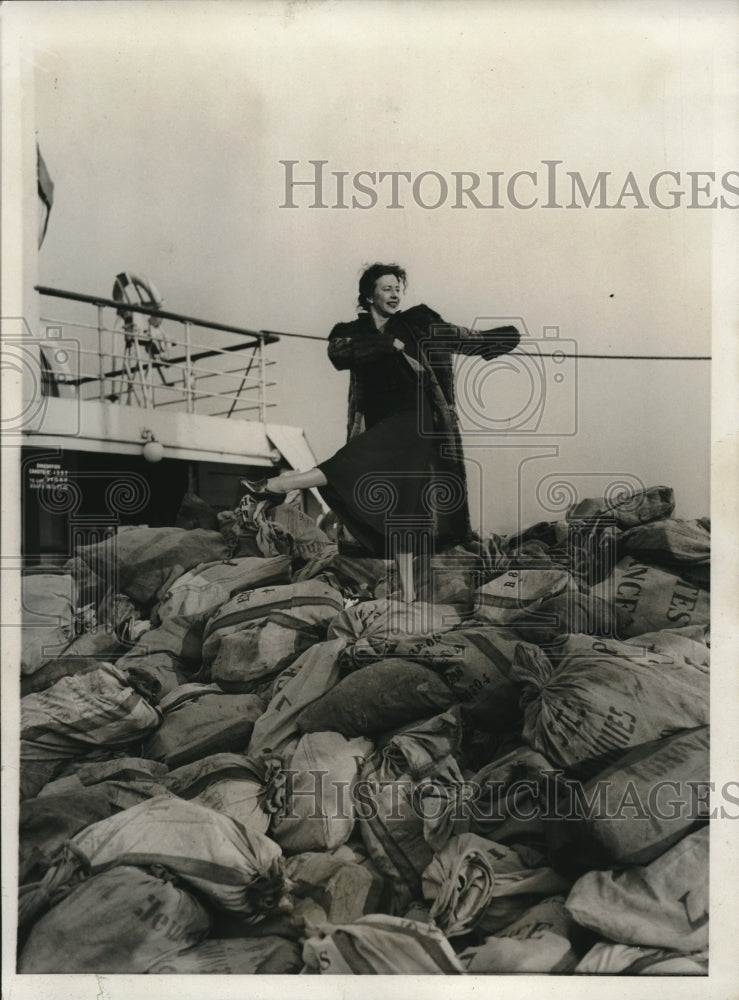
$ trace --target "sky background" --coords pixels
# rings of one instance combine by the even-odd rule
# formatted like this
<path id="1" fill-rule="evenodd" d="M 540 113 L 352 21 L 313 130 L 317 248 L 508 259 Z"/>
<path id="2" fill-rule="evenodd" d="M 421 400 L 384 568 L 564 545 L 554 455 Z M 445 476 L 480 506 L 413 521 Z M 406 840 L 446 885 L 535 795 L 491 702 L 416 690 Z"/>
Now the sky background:
<path id="1" fill-rule="evenodd" d="M 427 302 L 448 320 L 470 326 L 477 318 L 521 317 L 531 337 L 554 325 L 583 354 L 710 354 L 712 282 L 710 210 L 479 210 L 423 209 L 406 197 L 404 210 L 284 209 L 284 159 L 299 160 L 305 177 L 310 159 L 328 159 L 326 170 L 476 171 L 545 171 L 541 160 L 557 158 L 591 184 L 599 170 L 611 171 L 616 195 L 630 170 L 644 188 L 659 170 L 726 170 L 713 141 L 714 51 L 723 5 L 671 3 L 356 3 L 164 3 L 24 3 L 24 20 L 35 51 L 37 135 L 56 188 L 53 213 L 39 260 L 39 280 L 46 285 L 108 296 L 116 273 L 126 268 L 152 277 L 172 310 L 239 325 L 326 337 L 335 322 L 353 318 L 359 271 L 374 260 L 399 260 L 410 272 L 406 303 Z M 542 498 L 552 476 L 567 473 L 581 495 L 596 495 L 608 475 L 675 486 L 682 517 L 708 513 L 709 367 L 705 362 L 581 362 L 556 393 L 551 388 L 540 433 L 517 438 L 466 437 L 473 515 L 486 530 L 511 531 L 516 523 L 559 516 Z M 301 425 L 320 460 L 344 441 L 348 376 L 332 370 L 321 342 L 285 339 L 270 349 L 274 422 Z M 525 376 L 498 368 L 486 373 L 461 365 L 460 396 L 463 423 L 474 425 L 479 411 L 498 414 L 524 390 Z"/>

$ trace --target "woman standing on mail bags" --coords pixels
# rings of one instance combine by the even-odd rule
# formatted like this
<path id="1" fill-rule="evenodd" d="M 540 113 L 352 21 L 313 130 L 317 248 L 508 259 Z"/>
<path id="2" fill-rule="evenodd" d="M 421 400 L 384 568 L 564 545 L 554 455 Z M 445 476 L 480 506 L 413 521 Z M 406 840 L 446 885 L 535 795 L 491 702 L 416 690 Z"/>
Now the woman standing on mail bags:
<path id="1" fill-rule="evenodd" d="M 471 533 L 467 503 L 465 471 L 454 401 L 452 353 L 479 355 L 488 360 L 513 349 L 520 342 L 516 328 L 508 326 L 482 332 L 449 325 L 437 313 L 423 304 L 401 311 L 401 301 L 406 285 L 406 271 L 394 264 L 377 263 L 365 270 L 359 281 L 359 317 L 353 322 L 336 324 L 329 337 L 328 356 L 338 370 L 350 370 L 348 443 L 331 458 L 307 472 L 287 472 L 262 483 L 246 484 L 255 498 L 282 501 L 284 493 L 300 488 L 316 487 L 360 546 L 354 553 L 397 560 L 405 601 L 414 600 L 412 564 L 415 552 L 437 550 L 468 540 Z"/>

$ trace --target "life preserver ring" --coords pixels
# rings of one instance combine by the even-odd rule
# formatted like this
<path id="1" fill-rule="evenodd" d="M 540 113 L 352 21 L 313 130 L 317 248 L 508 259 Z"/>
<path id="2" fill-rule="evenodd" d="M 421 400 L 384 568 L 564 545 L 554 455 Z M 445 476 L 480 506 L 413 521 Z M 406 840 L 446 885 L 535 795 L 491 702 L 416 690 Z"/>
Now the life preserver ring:
<path id="1" fill-rule="evenodd" d="M 123 271 L 116 276 L 113 288 L 112 298 L 117 302 L 121 302 L 122 306 L 117 309 L 117 314 L 123 321 L 127 328 L 132 328 L 135 324 L 134 313 L 124 308 L 125 304 L 160 308 L 163 301 L 153 282 L 145 276 L 131 272 Z M 148 318 L 150 326 L 157 327 L 161 324 L 161 317 L 151 316 Z"/>

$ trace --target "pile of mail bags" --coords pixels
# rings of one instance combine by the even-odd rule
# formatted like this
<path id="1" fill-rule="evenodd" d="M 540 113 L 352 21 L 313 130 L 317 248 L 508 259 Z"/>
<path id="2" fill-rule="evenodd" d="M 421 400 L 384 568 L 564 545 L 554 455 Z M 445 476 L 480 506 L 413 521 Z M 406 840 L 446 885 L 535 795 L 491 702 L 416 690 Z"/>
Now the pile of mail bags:
<path id="1" fill-rule="evenodd" d="M 21 703 L 18 971 L 31 973 L 576 974 L 707 974 L 710 522 L 677 520 L 671 489 L 656 486 L 614 503 L 597 497 L 572 506 L 564 520 L 538 523 L 512 537 L 477 539 L 417 567 L 417 601 L 402 602 L 392 562 L 344 555 L 302 512 L 249 502 L 220 518 L 220 528 L 129 528 L 74 553 L 66 566 L 25 576 Z"/>

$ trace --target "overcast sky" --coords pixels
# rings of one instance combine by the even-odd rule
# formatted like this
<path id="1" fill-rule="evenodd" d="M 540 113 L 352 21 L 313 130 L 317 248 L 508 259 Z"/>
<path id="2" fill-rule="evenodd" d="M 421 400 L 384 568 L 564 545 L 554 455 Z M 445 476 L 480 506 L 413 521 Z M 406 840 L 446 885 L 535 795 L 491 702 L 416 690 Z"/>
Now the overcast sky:
<path id="1" fill-rule="evenodd" d="M 730 170 L 713 152 L 712 118 L 715 99 L 712 61 L 723 4 L 471 2 L 165 3 L 24 3 L 24 16 L 37 53 L 37 134 L 56 188 L 54 208 L 39 264 L 42 284 L 107 295 L 117 272 L 125 268 L 150 275 L 173 310 L 246 326 L 326 336 L 335 322 L 355 315 L 356 281 L 363 263 L 397 259 L 409 269 L 408 305 L 423 300 L 449 320 L 469 325 L 478 317 L 521 317 L 532 336 L 554 325 L 584 353 L 710 354 L 712 210 L 637 208 L 629 197 L 621 210 L 543 209 L 546 160 L 560 160 L 560 203 L 570 201 L 565 171 L 579 172 L 589 188 L 599 171 L 610 171 L 608 200 L 615 201 L 630 170 L 647 198 L 648 181 L 661 170 L 680 171 L 682 182 L 660 186 L 689 189 L 688 170 Z M 687 450 L 694 470 L 681 485 L 691 515 L 707 512 L 708 366 L 582 361 L 579 372 L 580 428 L 576 453 L 592 472 L 596 455 L 612 470 L 634 466 L 635 474 L 680 477 Z M 298 209 L 284 208 L 286 159 L 297 160 L 296 177 L 309 177 L 311 159 L 327 159 L 327 203 L 335 198 L 331 171 L 388 171 L 503 173 L 503 209 L 482 209 L 422 208 L 404 188 L 404 209 L 389 209 L 386 185 L 374 209 L 310 209 L 307 189 L 297 192 Z M 302 425 L 319 459 L 344 442 L 347 376 L 331 369 L 322 343 L 284 340 L 270 350 L 278 383 L 270 420 Z M 516 190 L 521 202 L 538 193 L 541 204 L 525 211 L 507 200 L 504 185 L 516 170 L 537 174 L 537 192 L 523 178 Z M 433 201 L 433 178 L 419 191 Z"/>

